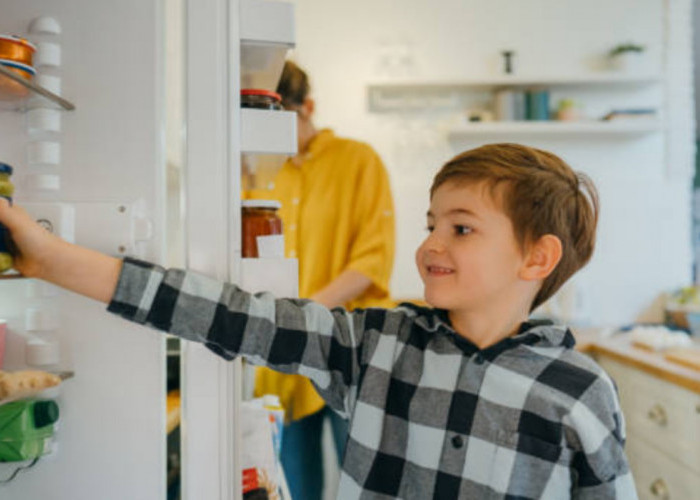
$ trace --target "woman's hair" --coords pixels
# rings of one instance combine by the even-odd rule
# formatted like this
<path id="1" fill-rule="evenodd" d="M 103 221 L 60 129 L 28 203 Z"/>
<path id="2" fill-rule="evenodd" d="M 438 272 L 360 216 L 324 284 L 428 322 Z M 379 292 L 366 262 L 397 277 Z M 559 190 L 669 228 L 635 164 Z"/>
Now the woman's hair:
<path id="1" fill-rule="evenodd" d="M 512 221 L 517 241 L 523 251 L 548 233 L 559 238 L 563 248 L 561 260 L 553 271 L 544 281 L 531 306 L 532 311 L 553 295 L 571 276 L 588 262 L 593 254 L 599 209 L 598 194 L 593 182 L 584 174 L 576 172 L 560 158 L 550 152 L 516 144 L 503 143 L 487 145 L 464 152 L 447 162 L 436 175 L 430 190 L 431 199 L 439 187 L 447 182 L 486 182 L 495 200 L 500 201 L 504 211 Z"/>
<path id="2" fill-rule="evenodd" d="M 277 89 L 277 93 L 281 95 L 282 99 L 282 105 L 286 108 L 302 105 L 309 94 L 310 88 L 308 76 L 305 72 L 294 63 L 290 61 L 286 61 L 283 70 Z"/>

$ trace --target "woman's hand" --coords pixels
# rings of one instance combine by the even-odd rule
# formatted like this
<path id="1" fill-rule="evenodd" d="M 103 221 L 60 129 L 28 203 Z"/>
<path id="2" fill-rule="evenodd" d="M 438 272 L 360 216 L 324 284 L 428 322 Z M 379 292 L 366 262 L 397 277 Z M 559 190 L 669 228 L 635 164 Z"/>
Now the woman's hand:
<path id="1" fill-rule="evenodd" d="M 11 206 L 6 199 L 0 197 L 0 222 L 9 230 L 13 243 L 16 248 L 13 257 L 13 267 L 24 276 L 35 278 L 41 278 L 45 275 L 46 264 L 50 262 L 51 256 L 55 248 L 64 242 L 49 232 L 35 221 L 26 211 L 17 206 Z"/>

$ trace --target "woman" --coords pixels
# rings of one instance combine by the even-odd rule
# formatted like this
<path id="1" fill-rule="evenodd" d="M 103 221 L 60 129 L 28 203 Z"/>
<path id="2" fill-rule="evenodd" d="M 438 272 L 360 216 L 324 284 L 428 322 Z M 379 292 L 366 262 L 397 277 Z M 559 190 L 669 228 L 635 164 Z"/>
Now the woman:
<path id="1" fill-rule="evenodd" d="M 299 262 L 299 297 L 312 299 L 329 307 L 343 306 L 349 309 L 391 305 L 388 289 L 394 254 L 394 213 L 388 175 L 379 156 L 368 144 L 338 137 L 329 129 L 318 130 L 313 123 L 314 105 L 306 73 L 293 63 L 287 61 L 277 91 L 281 95 L 284 108 L 298 114 L 298 154 L 286 162 L 276 177 L 273 190 L 265 195 L 281 202 L 280 215 L 283 221 L 287 257 L 297 258 Z M 323 468 L 321 440 L 324 419 L 330 419 L 339 461 L 347 438 L 347 425 L 344 419 L 327 408 L 307 378 L 296 375 L 285 375 L 261 368 L 256 375 L 256 395 L 278 394 L 290 420 L 283 433 L 281 460 L 294 500 L 321 500 L 323 488 Z"/>

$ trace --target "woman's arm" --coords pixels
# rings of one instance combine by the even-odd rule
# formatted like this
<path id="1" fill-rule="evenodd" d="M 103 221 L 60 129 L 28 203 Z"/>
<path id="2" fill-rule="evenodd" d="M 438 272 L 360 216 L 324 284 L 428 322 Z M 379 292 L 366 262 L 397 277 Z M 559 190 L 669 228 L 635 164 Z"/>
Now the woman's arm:
<path id="1" fill-rule="evenodd" d="M 311 299 L 324 305 L 329 308 L 339 307 L 356 298 L 369 288 L 372 283 L 371 279 L 358 271 L 352 270 L 346 270 L 324 288 L 313 295 Z"/>

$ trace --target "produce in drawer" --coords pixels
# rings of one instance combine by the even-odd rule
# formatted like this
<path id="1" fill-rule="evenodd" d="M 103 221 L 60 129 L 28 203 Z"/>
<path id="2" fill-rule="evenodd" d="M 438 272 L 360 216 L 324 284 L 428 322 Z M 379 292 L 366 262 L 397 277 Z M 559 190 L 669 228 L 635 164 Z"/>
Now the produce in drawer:
<path id="1" fill-rule="evenodd" d="M 61 377 L 55 374 L 42 371 L 26 371 L 8 372 L 0 371 L 0 403 L 31 397 L 46 389 L 59 385 L 61 381 Z"/>

